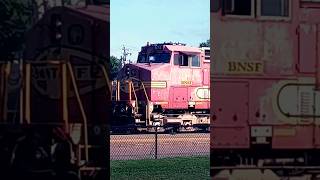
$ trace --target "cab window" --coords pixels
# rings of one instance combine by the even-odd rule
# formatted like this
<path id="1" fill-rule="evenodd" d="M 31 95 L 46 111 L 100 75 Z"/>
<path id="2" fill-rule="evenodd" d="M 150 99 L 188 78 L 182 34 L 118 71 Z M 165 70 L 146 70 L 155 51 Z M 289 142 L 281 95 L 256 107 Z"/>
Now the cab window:
<path id="1" fill-rule="evenodd" d="M 192 57 L 192 64 L 191 62 L 192 67 L 200 67 L 200 61 L 199 56 L 195 55 L 193 56 Z"/>
<path id="2" fill-rule="evenodd" d="M 180 63 L 179 57 L 180 58 L 179 54 L 174 54 L 174 65 L 179 65 Z"/>
<path id="3" fill-rule="evenodd" d="M 252 8 L 253 10 L 252 2 L 254 1 L 250 0 L 224 0 L 223 3 L 223 14 L 225 15 L 229 15 L 246 16 L 251 16 L 252 14 Z"/>
<path id="4" fill-rule="evenodd" d="M 178 65 L 184 67 L 190 67 L 188 66 L 195 67 L 200 67 L 200 59 L 198 55 L 186 54 L 181 53 L 179 54 L 174 54 L 174 65 Z"/>
<path id="5" fill-rule="evenodd" d="M 182 66 L 188 66 L 189 65 L 188 60 L 189 62 L 189 59 L 187 55 L 180 55 L 179 61 L 179 65 Z"/>
<path id="6" fill-rule="evenodd" d="M 144 54 L 140 53 L 138 56 L 138 61 L 136 62 L 141 63 L 170 63 L 171 53 L 167 53 L 163 52 L 161 53 L 151 53 L 147 55 L 148 54 Z"/>
<path id="7" fill-rule="evenodd" d="M 290 11 L 292 0 L 224 0 L 219 3 L 222 3 L 222 15 L 225 16 L 230 16 L 234 17 L 235 16 L 239 18 L 246 18 L 248 17 L 268 20 L 284 19 L 288 19 L 290 15 Z M 215 10 L 219 10 L 217 6 Z M 216 5 L 219 6 L 219 4 Z"/>
<path id="8" fill-rule="evenodd" d="M 284 17 L 288 17 L 289 15 L 289 0 L 261 0 L 261 16 L 273 16 Z"/>

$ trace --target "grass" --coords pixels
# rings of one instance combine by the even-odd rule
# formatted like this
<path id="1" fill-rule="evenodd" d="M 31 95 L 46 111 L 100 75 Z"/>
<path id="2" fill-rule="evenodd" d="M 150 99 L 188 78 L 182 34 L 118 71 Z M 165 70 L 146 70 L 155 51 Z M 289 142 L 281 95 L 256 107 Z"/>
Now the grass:
<path id="1" fill-rule="evenodd" d="M 111 180 L 159 180 L 205 180 L 210 179 L 209 174 L 210 165 L 208 156 L 200 157 L 183 157 L 171 158 L 155 159 L 137 160 L 115 161 L 111 161 Z"/>

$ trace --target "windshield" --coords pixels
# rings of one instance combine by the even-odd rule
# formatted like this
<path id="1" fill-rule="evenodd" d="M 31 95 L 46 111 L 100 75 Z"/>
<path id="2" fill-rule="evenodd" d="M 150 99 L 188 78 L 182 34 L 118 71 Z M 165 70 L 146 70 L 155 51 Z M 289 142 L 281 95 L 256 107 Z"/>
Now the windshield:
<path id="1" fill-rule="evenodd" d="M 151 53 L 151 55 L 150 53 L 148 57 L 147 54 L 139 54 L 138 59 L 138 63 L 150 63 L 148 62 L 153 63 L 169 63 L 171 58 L 171 53 Z"/>
<path id="2" fill-rule="evenodd" d="M 110 0 L 93 0 L 93 3 L 96 5 L 102 5 L 103 4 L 110 5 Z"/>

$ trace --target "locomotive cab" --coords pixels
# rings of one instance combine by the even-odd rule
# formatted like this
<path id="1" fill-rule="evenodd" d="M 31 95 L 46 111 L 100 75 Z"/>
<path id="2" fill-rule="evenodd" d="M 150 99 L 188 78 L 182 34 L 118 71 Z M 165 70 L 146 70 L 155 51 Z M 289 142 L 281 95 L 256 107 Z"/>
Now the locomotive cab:
<path id="1" fill-rule="evenodd" d="M 210 49 L 204 48 L 189 47 L 184 44 L 178 43 L 163 43 L 161 44 L 148 44 L 142 47 L 137 59 L 137 63 L 127 64 L 122 68 L 117 77 L 114 87 L 115 91 L 114 96 L 114 101 L 125 101 L 131 104 L 133 108 L 133 112 L 137 126 L 141 127 L 152 126 L 177 126 L 194 125 L 203 122 L 209 126 L 209 120 L 200 120 L 195 113 L 201 114 L 202 117 L 204 113 L 208 114 L 209 108 L 209 73 L 210 57 L 208 57 Z"/>

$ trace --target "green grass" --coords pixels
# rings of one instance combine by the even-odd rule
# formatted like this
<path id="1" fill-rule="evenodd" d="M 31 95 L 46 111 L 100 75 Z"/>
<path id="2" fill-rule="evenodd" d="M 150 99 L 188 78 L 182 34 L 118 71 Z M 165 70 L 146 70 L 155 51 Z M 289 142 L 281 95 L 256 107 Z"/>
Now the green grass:
<path id="1" fill-rule="evenodd" d="M 159 180 L 210 180 L 209 173 L 210 165 L 208 156 L 203 157 L 183 157 L 171 158 L 157 159 L 137 160 L 115 161 L 111 161 L 111 180 Z"/>

